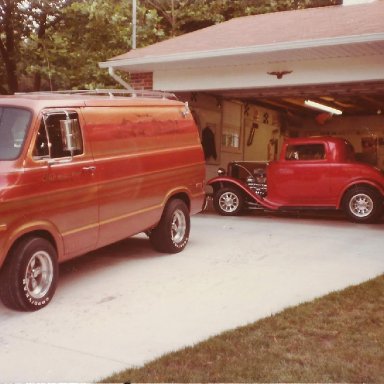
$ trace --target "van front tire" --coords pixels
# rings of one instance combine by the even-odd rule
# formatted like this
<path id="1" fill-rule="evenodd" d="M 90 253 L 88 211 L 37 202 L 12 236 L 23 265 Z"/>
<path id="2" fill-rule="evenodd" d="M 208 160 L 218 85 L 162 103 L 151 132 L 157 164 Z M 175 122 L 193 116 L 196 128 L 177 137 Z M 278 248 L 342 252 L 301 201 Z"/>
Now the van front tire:
<path id="1" fill-rule="evenodd" d="M 190 230 L 190 217 L 188 208 L 182 200 L 178 199 L 173 199 L 165 207 L 163 214 L 157 227 L 150 232 L 149 237 L 152 245 L 157 251 L 167 253 L 177 253 L 183 250 L 188 243 Z"/>
<path id="2" fill-rule="evenodd" d="M 11 250 L 1 272 L 0 287 L 0 297 L 5 305 L 9 308 L 24 311 L 36 311 L 46 306 L 51 301 L 56 289 L 58 274 L 57 252 L 50 242 L 45 239 L 38 237 L 26 237 L 14 246 Z"/>

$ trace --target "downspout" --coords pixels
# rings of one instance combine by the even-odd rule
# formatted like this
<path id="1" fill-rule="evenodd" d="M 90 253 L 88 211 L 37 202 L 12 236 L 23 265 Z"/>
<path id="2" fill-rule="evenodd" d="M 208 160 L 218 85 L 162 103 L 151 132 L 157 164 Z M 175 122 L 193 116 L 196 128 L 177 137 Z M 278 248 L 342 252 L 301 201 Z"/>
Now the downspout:
<path id="1" fill-rule="evenodd" d="M 108 66 L 108 72 L 109 74 L 112 78 L 126 89 L 131 92 L 132 92 L 132 96 L 136 96 L 136 94 L 134 88 L 115 73 L 114 68 L 110 66 L 109 68 Z"/>

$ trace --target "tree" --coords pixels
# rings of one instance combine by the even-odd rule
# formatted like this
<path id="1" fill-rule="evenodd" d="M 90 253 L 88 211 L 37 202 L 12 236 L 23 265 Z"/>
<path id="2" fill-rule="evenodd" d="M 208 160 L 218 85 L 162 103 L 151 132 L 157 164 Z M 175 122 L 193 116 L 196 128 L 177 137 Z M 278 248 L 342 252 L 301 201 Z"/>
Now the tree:
<path id="1" fill-rule="evenodd" d="M 103 87 L 116 84 L 105 70 L 98 67 L 98 62 L 107 60 L 109 58 L 125 52 L 130 49 L 131 31 L 131 0 L 114 0 L 106 2 L 101 0 L 88 1 L 84 0 L 73 1 L 63 0 L 59 1 L 26 1 L 24 7 L 24 17 L 27 21 L 26 25 L 29 32 L 19 48 L 20 54 L 23 59 L 18 72 L 22 90 L 47 90 Z M 141 34 L 142 45 L 157 41 L 163 34 L 162 30 L 157 30 L 158 19 L 156 12 L 139 9 L 142 23 Z"/>
<path id="2" fill-rule="evenodd" d="M 3 66 L 0 77 L 2 81 L 2 84 L 7 84 L 0 88 L 1 93 L 12 93 L 18 91 L 18 87 L 17 64 L 19 56 L 19 48 L 23 34 L 23 18 L 18 6 L 17 2 L 10 0 L 2 0 L 0 3 L 0 54 L 3 62 Z"/>
<path id="3" fill-rule="evenodd" d="M 98 0 L 91 1 L 78 1 L 74 2 L 63 10 L 63 19 L 55 29 L 50 31 L 49 49 L 54 88 L 92 88 L 103 87 L 116 84 L 105 70 L 98 67 L 99 62 L 123 53 L 131 48 L 131 9 L 131 0 L 108 1 Z M 146 18 L 141 29 L 141 40 L 150 41 L 158 34 L 156 29 L 157 19 L 152 12 L 147 15 L 140 15 Z"/>
<path id="4" fill-rule="evenodd" d="M 41 64 L 46 56 L 45 47 L 46 31 L 60 20 L 60 12 L 62 8 L 70 3 L 70 0 L 44 1 L 35 0 L 27 1 L 2 0 L 0 3 L 0 52 L 3 66 L 0 69 L 0 77 L 6 85 L 1 88 L 1 93 L 13 93 L 19 90 L 20 82 L 25 74 L 34 76 L 34 88 L 39 90 L 41 82 Z M 29 65 L 35 69 L 31 72 L 27 71 Z"/>
<path id="5" fill-rule="evenodd" d="M 193 22 L 196 30 L 213 24 L 217 22 L 224 21 L 221 14 L 223 1 L 189 0 L 143 0 L 141 3 L 143 8 L 147 10 L 151 9 L 156 11 L 161 18 L 161 23 L 167 37 L 173 37 L 188 32 L 190 28 L 184 26 L 190 23 L 188 22 Z"/>
<path id="6" fill-rule="evenodd" d="M 32 58 L 32 65 L 25 63 L 27 73 L 33 76 L 33 90 L 40 90 L 43 72 L 50 78 L 51 67 L 50 69 L 49 55 L 47 51 L 47 31 L 53 30 L 60 22 L 63 18 L 62 10 L 67 6 L 73 2 L 69 0 L 48 1 L 32 0 L 30 1 L 24 1 L 24 9 L 27 17 L 28 35 L 28 40 L 24 47 L 24 51 L 28 52 L 27 57 Z"/>
<path id="7" fill-rule="evenodd" d="M 156 10 L 162 18 L 161 22 L 166 36 L 172 37 L 206 27 L 236 17 L 272 12 L 330 5 L 341 4 L 343 0 L 240 0 L 142 0 L 141 2 L 143 8 Z"/>

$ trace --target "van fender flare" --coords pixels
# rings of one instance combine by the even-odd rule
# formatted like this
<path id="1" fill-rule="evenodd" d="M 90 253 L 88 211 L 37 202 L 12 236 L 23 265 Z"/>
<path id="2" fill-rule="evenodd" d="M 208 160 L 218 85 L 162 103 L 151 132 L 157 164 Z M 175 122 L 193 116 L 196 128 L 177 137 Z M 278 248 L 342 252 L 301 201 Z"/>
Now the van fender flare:
<path id="1" fill-rule="evenodd" d="M 189 213 L 191 209 L 191 199 L 189 190 L 185 187 L 181 187 L 183 188 L 174 188 L 167 192 L 160 204 L 154 207 L 157 213 L 157 217 L 156 224 L 154 225 L 146 231 L 144 232 L 148 235 L 149 235 L 152 229 L 156 227 L 159 223 L 164 212 L 164 209 L 170 200 L 178 198 L 186 203 Z"/>
<path id="2" fill-rule="evenodd" d="M 189 210 L 190 210 L 191 206 L 191 194 L 190 190 L 186 187 L 178 187 L 180 188 L 175 188 L 168 191 L 163 200 L 161 204 L 162 210 L 162 212 L 164 208 L 169 201 L 174 198 L 178 198 L 184 201 L 186 204 Z"/>
<path id="3" fill-rule="evenodd" d="M 64 252 L 64 246 L 62 238 L 56 228 L 52 223 L 44 221 L 37 221 L 24 224 L 26 223 L 12 227 L 6 242 L 4 245 L 4 249 L 2 253 L 4 256 L 3 263 L 7 257 L 10 250 L 14 245 L 18 241 L 23 237 L 30 234 L 35 233 L 47 238 L 53 243 L 52 245 L 56 248 L 58 259 L 59 261 Z"/>

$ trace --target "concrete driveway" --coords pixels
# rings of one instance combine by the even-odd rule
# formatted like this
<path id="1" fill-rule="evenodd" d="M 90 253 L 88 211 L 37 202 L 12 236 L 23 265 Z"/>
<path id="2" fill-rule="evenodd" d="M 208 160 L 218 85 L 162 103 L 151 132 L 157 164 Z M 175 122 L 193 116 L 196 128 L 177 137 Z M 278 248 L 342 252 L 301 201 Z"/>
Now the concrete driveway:
<path id="1" fill-rule="evenodd" d="M 190 243 L 183 253 L 172 255 L 161 255 L 152 250 L 145 236 L 140 235 L 67 263 L 61 266 L 59 286 L 54 301 L 46 308 L 33 314 L 10 311 L 0 303 L 0 382 L 86 382 L 95 381 L 124 368 L 142 364 L 163 354 L 198 342 L 223 331 L 252 322 L 288 307 L 372 278 L 384 272 L 384 224 L 372 225 L 356 225 L 340 219 L 251 214 L 247 216 L 226 218 L 209 212 L 193 217 Z"/>

